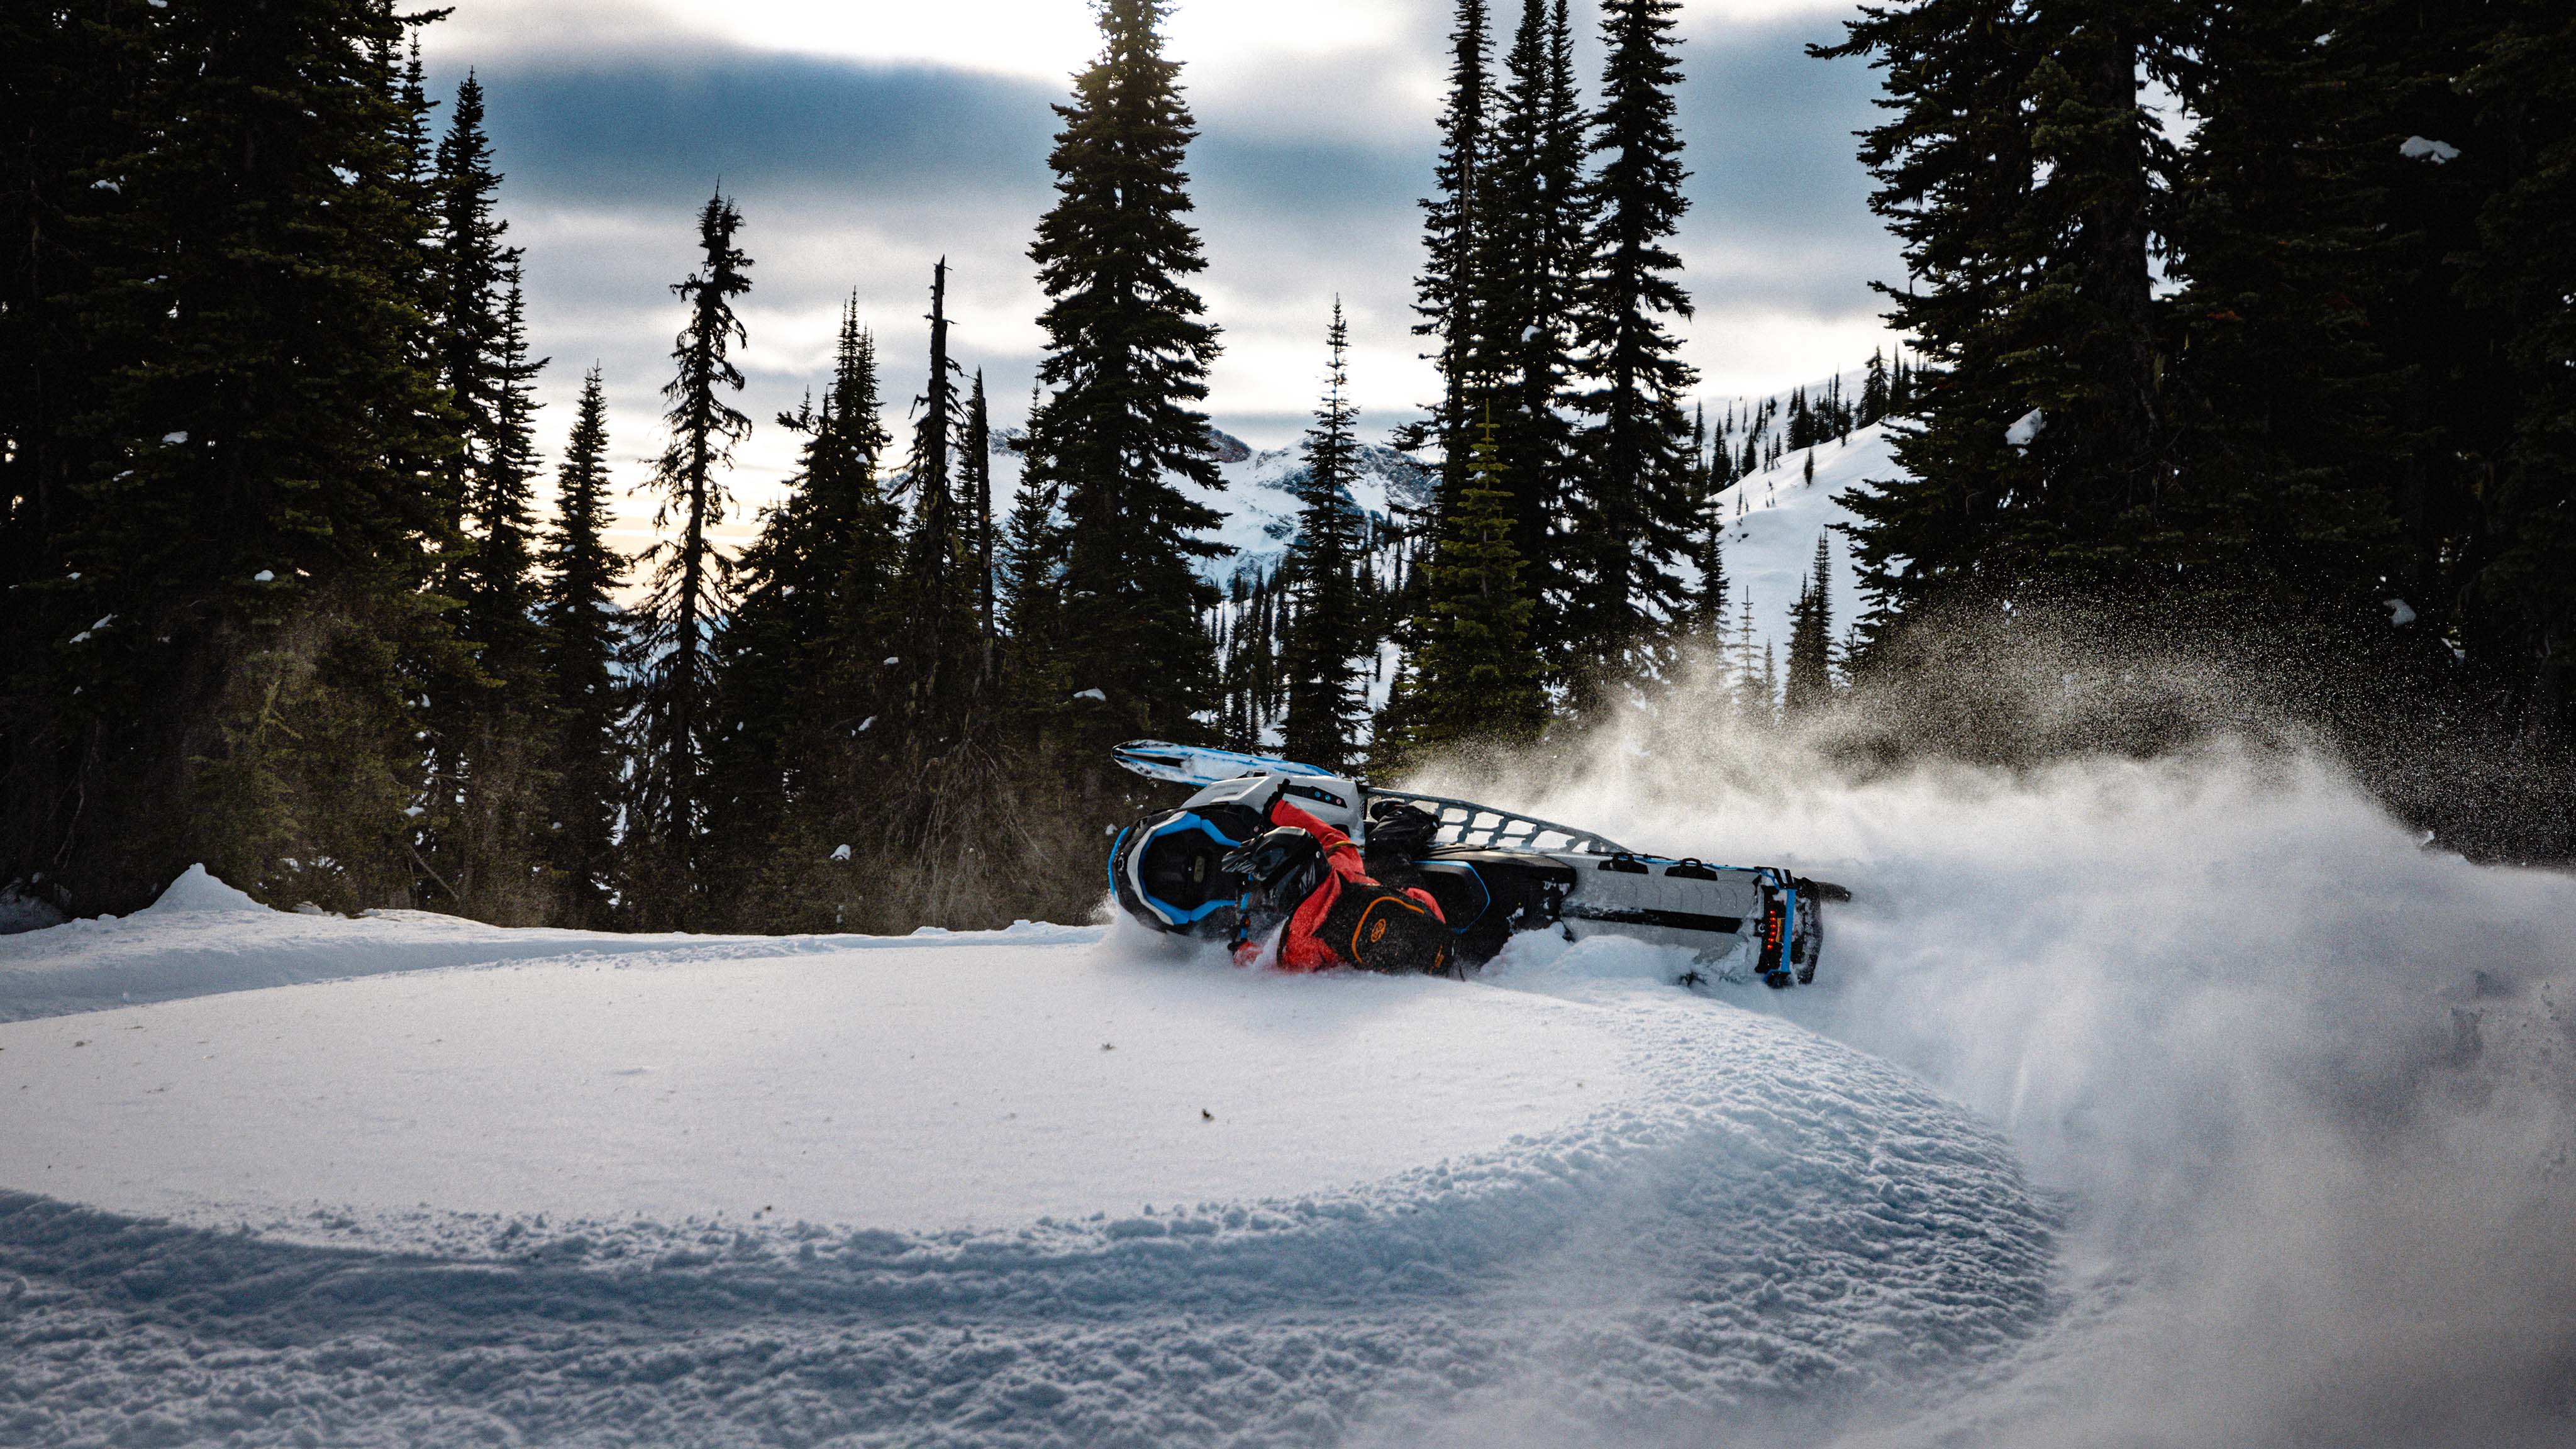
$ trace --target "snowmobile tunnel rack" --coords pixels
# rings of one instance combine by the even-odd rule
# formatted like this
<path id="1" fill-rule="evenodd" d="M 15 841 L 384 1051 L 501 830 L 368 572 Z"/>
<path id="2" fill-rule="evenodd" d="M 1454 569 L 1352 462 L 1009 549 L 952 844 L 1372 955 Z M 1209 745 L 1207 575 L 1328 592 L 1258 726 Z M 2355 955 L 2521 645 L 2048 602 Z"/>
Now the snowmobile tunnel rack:
<path id="1" fill-rule="evenodd" d="M 1510 848 L 1608 856 L 1626 856 L 1634 853 L 1598 834 L 1464 800 L 1371 787 L 1365 792 L 1368 800 L 1392 799 L 1435 815 L 1442 843 L 1479 848 Z"/>

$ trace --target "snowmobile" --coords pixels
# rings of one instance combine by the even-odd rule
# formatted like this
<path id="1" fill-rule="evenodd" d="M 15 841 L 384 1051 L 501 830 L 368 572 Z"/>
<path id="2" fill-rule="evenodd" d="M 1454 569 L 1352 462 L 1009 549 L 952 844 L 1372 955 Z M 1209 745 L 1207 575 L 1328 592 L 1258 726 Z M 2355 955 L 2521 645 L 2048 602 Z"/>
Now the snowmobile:
<path id="1" fill-rule="evenodd" d="M 1119 830 L 1106 866 L 1120 908 L 1155 931 L 1217 939 L 1231 937 L 1243 923 L 1243 883 L 1222 868 L 1225 855 L 1267 828 L 1265 803 L 1280 796 L 1354 838 L 1369 874 L 1389 886 L 1424 888 L 1438 901 L 1464 963 L 1481 965 L 1520 931 L 1554 930 L 1570 941 L 1604 934 L 1690 948 L 1710 973 L 1686 972 L 1683 984 L 1744 972 L 1777 989 L 1813 981 L 1823 942 L 1823 903 L 1850 899 L 1845 888 L 1775 867 L 1730 866 L 1637 853 L 1592 832 L 1465 800 L 1381 788 L 1313 766 L 1253 754 L 1143 740 L 1116 747 L 1115 762 L 1148 779 L 1197 787 L 1182 805 Z"/>

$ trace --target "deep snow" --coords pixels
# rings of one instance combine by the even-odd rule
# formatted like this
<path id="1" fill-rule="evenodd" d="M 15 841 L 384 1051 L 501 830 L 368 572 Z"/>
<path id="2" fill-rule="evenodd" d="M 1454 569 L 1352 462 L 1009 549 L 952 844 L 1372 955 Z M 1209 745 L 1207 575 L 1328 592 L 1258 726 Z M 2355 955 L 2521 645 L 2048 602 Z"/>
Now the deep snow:
<path id="1" fill-rule="evenodd" d="M 399 914 L 352 922 L 260 912 L 151 912 L 1 940 L 0 1119 L 0 1442 L 988 1444 L 2565 1445 L 2576 1432 L 2576 880 L 2427 852 L 2328 765 L 2225 747 L 2182 760 L 2073 762 L 2026 776 L 1946 767 L 1842 784 L 1795 740 L 1729 734 L 1723 710 L 1672 709 L 1589 752 L 1589 770 L 1479 782 L 1498 802 L 1597 827 L 1646 849 L 1779 860 L 1853 884 L 1813 989 L 1679 991 L 1671 958 L 1625 942 L 1522 942 L 1478 983 L 1260 976 L 1116 931 L 745 941 L 503 932 Z M 956 1070 L 892 1072 L 894 1051 L 1010 1067 L 979 1099 Z M 109 987 L 176 999 L 89 1010 Z M 921 1109 L 897 1125 L 858 1123 L 870 1105 Z M 776 1160 L 847 1141 L 843 1161 Z M 56 1148 L 79 1184 L 45 1181 Z"/>
<path id="2" fill-rule="evenodd" d="M 216 938 L 247 959 L 267 937 L 311 975 L 318 932 L 339 934 L 347 974 L 448 954 L 425 969 L 40 1017 L 1 1027 L 0 1258 L 0 1436 L 14 1443 L 245 1438 L 250 1442 L 1261 1443 L 1407 1442 L 1504 1422 L 1557 1435 L 1665 1436 L 1730 1407 L 1832 1415 L 1995 1356 L 2049 1316 L 2051 1218 L 1999 1138 L 1904 1074 L 1781 1021 L 1673 988 L 1674 959 L 1618 940 L 1519 953 L 1481 983 L 1251 973 L 1120 929 L 757 944 L 590 940 L 576 957 L 516 961 L 518 932 L 482 932 L 492 965 L 454 965 L 464 935 L 404 913 L 344 922 L 244 910 L 168 911 L 59 931 L 117 943 L 124 980 L 185 992 Z"/>

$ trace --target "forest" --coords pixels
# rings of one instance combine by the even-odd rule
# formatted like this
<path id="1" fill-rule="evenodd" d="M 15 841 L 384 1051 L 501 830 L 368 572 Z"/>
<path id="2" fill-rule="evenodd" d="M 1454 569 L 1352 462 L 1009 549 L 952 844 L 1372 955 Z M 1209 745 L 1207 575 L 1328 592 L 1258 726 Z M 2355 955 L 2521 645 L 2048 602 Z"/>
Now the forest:
<path id="1" fill-rule="evenodd" d="M 1876 67 L 1882 119 L 1856 141 L 1908 273 L 1881 282 L 1893 346 L 1856 375 L 1712 418 L 1682 348 L 1694 309 L 1674 247 L 1689 171 L 1673 98 L 1686 82 L 1676 0 L 1456 0 L 1421 240 L 1414 330 L 1441 388 L 1390 442 L 1420 485 L 1383 518 L 1352 501 L 1363 453 L 1340 313 L 1319 322 L 1296 530 L 1275 573 L 1217 582 L 1219 447 L 1206 407 L 1222 331 L 1200 298 L 1187 154 L 1197 131 L 1160 0 L 1098 0 L 1099 49 L 1058 107 L 1052 206 L 1031 224 L 1045 350 L 1026 427 L 997 428 L 981 374 L 950 348 L 944 267 L 924 279 L 928 333 L 845 314 L 831 371 L 799 410 L 757 422 L 740 410 L 743 301 L 759 276 L 738 202 L 713 185 L 695 227 L 654 439 L 654 546 L 613 550 L 608 401 L 592 370 L 561 456 L 539 455 L 532 389 L 540 370 L 479 81 L 430 94 L 415 16 L 383 0 L 39 0 L 0 21 L 0 885 L 19 908 L 69 916 L 135 910 L 193 862 L 278 907 L 431 909 L 493 922 L 642 930 L 888 932 L 1086 918 L 1097 904 L 1102 833 L 1153 798 L 1106 755 L 1136 736 L 1225 743 L 1385 777 L 1454 761 L 1573 759 L 1606 723 L 1657 711 L 1719 654 L 1746 729 L 1800 732 L 1835 769 L 1887 771 L 1933 755 L 2016 769 L 2083 751 L 2153 752 L 2249 734 L 2327 750 L 2430 837 L 2486 860 L 2576 859 L 2576 12 L 2559 0 L 1924 0 L 1865 6 L 1815 62 Z M 1900 470 L 1846 496 L 1866 608 L 1842 620 L 1815 586 L 1774 679 L 1735 656 L 1719 491 L 1746 473 L 1873 425 L 1888 429 Z M 792 486 L 738 552 L 719 547 L 733 450 L 758 425 L 801 440 Z M 1600 73 L 1577 73 L 1578 26 L 1598 30 Z"/>

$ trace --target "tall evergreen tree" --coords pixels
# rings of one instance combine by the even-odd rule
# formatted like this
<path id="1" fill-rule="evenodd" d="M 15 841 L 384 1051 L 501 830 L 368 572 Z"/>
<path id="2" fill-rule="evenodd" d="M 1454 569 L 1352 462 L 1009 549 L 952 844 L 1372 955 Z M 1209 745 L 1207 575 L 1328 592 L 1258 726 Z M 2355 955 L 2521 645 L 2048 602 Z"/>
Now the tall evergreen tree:
<path id="1" fill-rule="evenodd" d="M 1362 547 L 1362 516 L 1349 491 L 1355 474 L 1357 409 L 1347 390 L 1347 324 L 1337 298 L 1328 332 L 1327 388 L 1305 440 L 1306 468 L 1291 488 L 1301 503 L 1297 534 L 1284 565 L 1297 610 L 1280 652 L 1288 689 L 1283 744 L 1291 759 L 1342 770 L 1357 758 L 1364 703 L 1358 664 L 1369 648 L 1357 575 Z"/>
<path id="2" fill-rule="evenodd" d="M 119 213 L 132 204 L 118 160 L 139 149 L 140 97 L 153 74 L 150 12 L 139 0 L 74 7 L 18 5 L 0 12 L 0 228 L 0 593 L 9 603 L 0 613 L 0 885 L 64 904 L 63 841 L 87 808 L 82 780 L 90 741 L 66 728 L 65 708 L 81 684 L 58 645 L 93 619 L 67 556 L 73 539 L 86 528 L 84 488 L 109 451 L 80 421 L 98 409 L 118 360 L 84 317 L 84 300 L 127 274 Z"/>
<path id="3" fill-rule="evenodd" d="M 1217 596 L 1192 565 L 1224 551 L 1201 536 L 1220 516 L 1183 488 L 1221 489 L 1202 403 L 1218 341 L 1188 280 L 1205 269 L 1182 168 L 1194 124 L 1178 86 L 1179 65 L 1162 51 L 1163 0 L 1105 0 L 1098 10 L 1104 49 L 1080 75 L 1051 159 L 1058 195 L 1031 248 L 1049 303 L 1040 321 L 1048 343 L 1038 376 L 1050 391 L 1030 423 L 1029 479 L 1057 499 L 1065 524 L 1050 536 L 1061 549 L 1060 564 L 1027 572 L 1059 593 L 1058 608 L 1081 625 L 1055 636 L 1061 670 L 1077 692 L 1098 691 L 1101 700 L 1071 718 L 1081 760 L 1100 756 L 1118 737 L 1193 735 L 1212 700 L 1214 654 L 1199 620 Z M 1084 778 L 1108 784 L 1099 764 L 1089 763 Z"/>
<path id="4" fill-rule="evenodd" d="M 1608 0 L 1601 28 L 1608 52 L 1591 149 L 1601 162 L 1594 178 L 1593 272 L 1584 298 L 1578 334 L 1588 386 L 1579 405 L 1594 420 L 1584 438 L 1582 490 L 1566 544 L 1578 571 L 1562 659 L 1578 709 L 1597 702 L 1613 680 L 1650 675 L 1663 663 L 1660 637 L 1680 613 L 1681 591 L 1672 563 L 1689 548 L 1692 503 L 1681 402 L 1695 379 L 1664 319 L 1691 316 L 1691 302 L 1674 275 L 1682 265 L 1668 244 L 1687 205 L 1673 94 L 1680 80 L 1674 33 L 1677 0 Z"/>
<path id="5" fill-rule="evenodd" d="M 545 802 L 545 853 L 555 923 L 595 930 L 610 925 L 623 749 L 618 726 L 624 710 L 616 665 L 625 645 L 624 614 L 616 599 L 627 562 L 604 541 L 611 509 L 606 410 L 600 368 L 587 372 L 557 479 L 556 516 L 545 538 L 537 606 L 541 675 L 549 689 Z"/>
<path id="6" fill-rule="evenodd" d="M 2160 11 L 2132 0 L 2025 5 L 1999 0 L 1928 0 L 1904 9 L 1867 9 L 1832 55 L 1877 54 L 1886 70 L 1894 118 L 1864 134 L 1861 157 L 1881 182 L 1872 204 L 1903 240 L 1914 287 L 1888 294 L 1893 324 L 1913 336 L 1939 381 L 1912 406 L 1922 423 L 1897 437 L 1896 454 L 1910 478 L 1844 496 L 1862 520 L 1854 539 L 1880 624 L 1928 602 L 1998 601 L 2033 588 L 2098 590 L 2138 578 L 2158 532 L 2164 432 L 2156 383 L 2164 363 L 2155 335 L 2148 267 L 2151 198 L 2172 158 L 2138 92 L 2140 70 L 2166 42 L 2144 22 Z"/>
<path id="7" fill-rule="evenodd" d="M 1563 621 L 1575 583 L 1553 535 L 1565 510 L 1578 452 L 1571 390 L 1581 290 L 1589 265 L 1593 198 L 1584 184 L 1585 124 L 1574 81 L 1571 24 L 1565 0 L 1527 0 L 1506 61 L 1482 191 L 1487 206 L 1477 266 L 1479 333 L 1467 363 L 1477 385 L 1471 404 L 1496 425 L 1499 477 L 1511 489 L 1516 545 L 1525 564 L 1523 583 L 1534 603 L 1530 642 L 1544 654 L 1562 655 Z"/>
<path id="8" fill-rule="evenodd" d="M 423 302 L 429 321 L 424 355 L 441 383 L 437 424 L 444 443 L 435 498 L 455 539 L 441 554 L 437 584 L 441 595 L 464 606 L 479 587 L 473 559 L 488 525 L 475 513 L 492 495 L 510 440 L 504 414 L 512 406 L 504 308 L 506 282 L 521 262 L 519 249 L 504 244 L 508 224 L 495 212 L 501 178 L 484 128 L 486 99 L 478 79 L 470 70 L 457 91 L 448 126 L 437 144 L 424 180 L 433 230 L 424 259 Z M 477 743 L 496 736 L 490 714 L 519 702 L 469 652 L 429 660 L 425 708 L 428 780 L 417 822 L 423 894 L 447 908 L 480 915 L 481 863 L 497 801 L 488 789 L 472 800 Z M 475 654 L 490 648 L 474 638 L 476 609 L 460 609 L 458 631 Z M 407 68 L 402 86 L 407 93 L 417 80 Z M 516 525 L 503 522 L 504 548 Z M 415 128 L 425 128 L 425 115 L 416 111 Z"/>
<path id="9" fill-rule="evenodd" d="M 1727 620 L 1726 607 L 1729 585 L 1724 560 L 1724 536 L 1727 523 L 1720 494 L 1722 488 L 1714 471 L 1702 470 L 1694 511 L 1692 559 L 1698 577 L 1688 600 L 1685 621 L 1693 632 L 1713 636 L 1723 633 Z"/>
<path id="10" fill-rule="evenodd" d="M 1458 0 L 1451 45 L 1447 98 L 1439 122 L 1442 140 L 1434 175 L 1434 194 L 1419 203 L 1424 213 L 1424 267 L 1416 279 L 1416 334 L 1433 339 L 1429 357 L 1441 379 L 1442 394 L 1427 425 L 1399 434 L 1399 445 L 1411 451 L 1433 443 L 1441 454 L 1441 497 L 1462 489 L 1468 470 L 1469 432 L 1481 386 L 1476 370 L 1476 352 L 1488 334 L 1481 310 L 1480 264 L 1486 261 L 1485 173 L 1491 147 L 1488 131 L 1494 101 L 1486 0 Z"/>
<path id="11" fill-rule="evenodd" d="M 2514 369 L 2512 431 L 2488 499 L 2491 541 L 2464 592 L 2469 641 L 2488 655 L 2518 728 L 2544 751 L 2576 752 L 2576 304 L 2576 134 L 2576 16 L 2544 0 L 2519 0 L 2508 6 L 2463 86 L 2491 133 L 2512 136 L 2511 169 L 2479 219 L 2481 248 L 2467 280 L 2466 293 L 2502 325 L 2505 357 Z M 2556 851 L 2576 850 L 2576 820 L 2560 822 Z"/>
<path id="12" fill-rule="evenodd" d="M 734 446 L 750 433 L 751 421 L 724 398 L 744 385 L 731 349 L 748 341 L 734 312 L 734 299 L 749 291 L 751 261 L 734 242 L 743 217 L 719 190 L 699 212 L 700 266 L 671 290 L 687 304 L 689 319 L 674 344 L 675 377 L 664 389 L 669 440 L 656 465 L 657 532 L 679 529 L 650 549 L 651 592 L 638 622 L 629 829 L 633 904 L 638 920 L 662 929 L 696 920 L 700 912 L 696 875 L 704 802 L 701 786 L 710 739 L 718 720 L 712 637 L 725 613 L 729 568 L 708 530 L 722 521 L 728 501 L 722 480 Z"/>
<path id="13" fill-rule="evenodd" d="M 992 495 L 992 461 L 993 439 L 983 372 L 979 367 L 973 375 L 963 433 L 963 497 L 971 508 L 971 525 L 976 566 L 977 626 L 980 648 L 979 673 L 988 684 L 994 674 L 997 625 L 995 570 L 995 520 Z"/>
<path id="14" fill-rule="evenodd" d="M 1509 491 L 1500 475 L 1499 451 L 1490 423 L 1476 445 L 1474 483 L 1442 519 L 1438 550 L 1426 567 L 1427 617 L 1417 626 L 1422 642 L 1379 728 L 1371 766 L 1390 774 L 1451 747 L 1482 740 L 1510 743 L 1534 738 L 1545 720 L 1546 695 L 1526 638 L 1533 608 L 1520 583 Z"/>
<path id="15" fill-rule="evenodd" d="M 549 898 L 537 876 L 545 832 L 542 733 L 548 722 L 536 606 L 533 487 L 538 464 L 533 433 L 533 382 L 545 360 L 529 358 L 520 267 L 514 254 L 504 265 L 493 371 L 497 388 L 487 452 L 468 477 L 467 513 L 474 531 L 456 575 L 459 632 L 476 651 L 475 672 L 459 711 L 467 726 L 456 746 L 454 827 L 446 839 L 434 839 L 429 861 L 456 893 L 456 910 L 511 925 L 540 922 Z"/>
<path id="16" fill-rule="evenodd" d="M 817 408 L 810 397 L 778 425 L 804 439 L 786 497 L 770 511 L 735 567 L 735 604 L 717 643 L 725 724 L 710 742 L 708 860 L 702 871 L 726 897 L 718 905 L 740 928 L 767 930 L 896 929 L 904 924 L 865 885 L 886 854 L 881 837 L 898 690 L 885 658 L 901 623 L 893 592 L 903 549 L 897 509 L 884 495 L 877 477 L 890 440 L 882 424 L 874 340 L 859 322 L 854 299 L 844 307 L 831 379 Z"/>
<path id="17" fill-rule="evenodd" d="M 1833 692 L 1832 653 L 1831 557 L 1828 536 L 1819 535 L 1811 573 L 1802 584 L 1800 596 L 1793 610 L 1784 709 L 1792 715 L 1810 712 L 1830 701 Z"/>
<path id="18" fill-rule="evenodd" d="M 2199 15 L 2175 71 L 2175 87 L 2199 122 L 2177 171 L 2170 273 L 2183 287 L 2169 305 L 2181 343 L 2164 390 L 2177 473 L 2164 514 L 2190 541 L 2161 580 L 2169 591 L 2227 596 L 2238 610 L 2275 628 L 2328 624 L 2350 634 L 2357 625 L 2385 630 L 2382 581 L 2404 569 L 2385 465 L 2396 441 L 2387 433 L 2394 376 L 2372 345 L 2360 275 L 2379 251 L 2377 205 L 2355 188 L 2351 88 L 2312 2 L 2249 0 Z"/>
<path id="19" fill-rule="evenodd" d="M 934 267 L 930 321 L 930 367 L 915 426 L 905 485 L 911 495 L 912 517 L 901 585 L 905 615 L 900 664 L 906 688 L 906 732 L 937 754 L 962 724 L 966 701 L 982 672 L 974 498 L 962 495 L 952 453 L 964 422 L 956 382 L 963 372 L 949 353 L 945 260 Z"/>
<path id="20" fill-rule="evenodd" d="M 67 691 L 56 725 L 76 762 L 38 844 L 81 910 L 132 908 L 195 859 L 267 899 L 339 906 L 408 903 L 404 810 L 416 790 L 407 646 L 441 630 L 419 594 L 425 550 L 444 535 L 425 498 L 436 444 L 419 425 L 433 401 L 416 360 L 419 235 L 399 98 L 402 24 L 380 3 L 249 8 L 190 2 L 138 12 L 92 11 L 136 43 L 142 69 L 129 96 L 141 146 L 101 176 L 117 199 L 86 242 L 113 269 L 92 276 L 78 304 L 103 364 L 95 403 L 80 421 L 89 459 L 76 528 L 63 542 L 65 612 L 86 626 L 54 646 Z"/>

